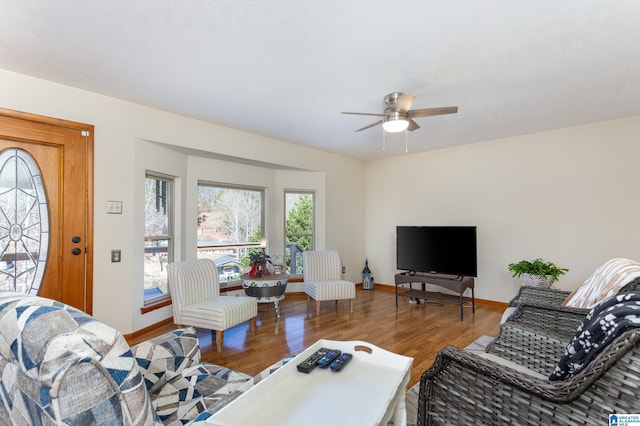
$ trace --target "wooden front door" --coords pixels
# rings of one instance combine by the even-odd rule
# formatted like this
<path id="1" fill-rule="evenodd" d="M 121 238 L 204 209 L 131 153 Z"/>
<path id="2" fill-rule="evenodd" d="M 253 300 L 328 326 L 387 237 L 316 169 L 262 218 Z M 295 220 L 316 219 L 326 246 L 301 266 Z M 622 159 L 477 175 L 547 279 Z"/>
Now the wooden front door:
<path id="1" fill-rule="evenodd" d="M 18 112 L 0 108 L 0 290 L 30 293 L 60 301 L 92 314 L 93 211 L 93 126 L 79 123 Z"/>

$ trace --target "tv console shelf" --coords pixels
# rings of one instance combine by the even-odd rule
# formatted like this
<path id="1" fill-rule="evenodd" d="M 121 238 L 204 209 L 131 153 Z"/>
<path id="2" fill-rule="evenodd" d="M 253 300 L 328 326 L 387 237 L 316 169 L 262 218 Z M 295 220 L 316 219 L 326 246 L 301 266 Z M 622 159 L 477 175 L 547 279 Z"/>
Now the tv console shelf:
<path id="1" fill-rule="evenodd" d="M 395 275 L 395 284 L 396 310 L 398 307 L 398 296 L 410 297 L 424 300 L 430 302 L 459 304 L 460 308 L 460 320 L 463 321 L 463 308 L 465 302 L 471 302 L 472 312 L 475 313 L 474 281 L 474 277 L 457 277 L 434 274 L 412 274 L 404 272 Z M 425 284 L 430 284 L 445 288 L 458 294 L 454 295 L 445 293 L 425 291 Z M 398 287 L 403 284 L 409 284 L 409 289 L 400 293 Z M 411 288 L 413 283 L 422 283 L 421 290 Z M 469 288 L 471 291 L 471 297 L 464 296 L 464 292 Z"/>

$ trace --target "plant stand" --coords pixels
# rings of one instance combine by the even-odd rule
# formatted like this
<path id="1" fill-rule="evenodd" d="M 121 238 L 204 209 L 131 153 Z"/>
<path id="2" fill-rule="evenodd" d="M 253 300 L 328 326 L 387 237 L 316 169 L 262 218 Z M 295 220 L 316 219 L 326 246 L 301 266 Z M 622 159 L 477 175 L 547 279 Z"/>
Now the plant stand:
<path id="1" fill-rule="evenodd" d="M 277 318 L 280 318 L 280 312 L 279 303 L 284 297 L 288 280 L 291 277 L 287 274 L 271 275 L 266 275 L 259 277 L 250 277 L 248 273 L 241 276 L 243 289 L 246 295 L 252 297 L 256 298 L 258 303 L 274 303 Z"/>

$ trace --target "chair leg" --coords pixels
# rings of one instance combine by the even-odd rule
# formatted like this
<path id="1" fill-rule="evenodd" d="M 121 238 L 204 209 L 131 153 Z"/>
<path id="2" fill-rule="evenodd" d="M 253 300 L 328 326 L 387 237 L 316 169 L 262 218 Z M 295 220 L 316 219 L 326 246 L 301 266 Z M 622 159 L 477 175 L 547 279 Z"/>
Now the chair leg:
<path id="1" fill-rule="evenodd" d="M 320 301 L 316 301 L 316 316 L 320 316 Z"/>
<path id="2" fill-rule="evenodd" d="M 349 299 L 349 305 L 350 313 L 353 313 L 353 299 Z"/>
<path id="3" fill-rule="evenodd" d="M 212 333 L 215 333 L 216 344 L 217 352 L 222 352 L 223 346 L 224 335 L 224 331 L 219 331 L 215 330 L 217 331 L 212 331 Z"/>
<path id="4" fill-rule="evenodd" d="M 256 318 L 254 317 L 249 320 L 250 329 L 253 335 L 256 331 Z"/>

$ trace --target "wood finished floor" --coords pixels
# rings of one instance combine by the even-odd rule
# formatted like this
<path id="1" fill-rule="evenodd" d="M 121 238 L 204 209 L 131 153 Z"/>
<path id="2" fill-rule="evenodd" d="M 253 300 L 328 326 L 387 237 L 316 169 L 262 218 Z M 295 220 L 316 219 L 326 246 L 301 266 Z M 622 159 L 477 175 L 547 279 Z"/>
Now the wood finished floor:
<path id="1" fill-rule="evenodd" d="M 315 304 L 310 304 L 307 311 L 306 296 L 301 293 L 287 294 L 281 304 L 281 319 L 276 319 L 273 304 L 259 304 L 256 333 L 252 335 L 247 322 L 224 332 L 224 350 L 218 354 L 210 330 L 197 329 L 202 353 L 202 360 L 254 375 L 289 354 L 299 352 L 319 339 L 342 340 L 361 340 L 393 352 L 414 358 L 409 387 L 418 382 L 422 372 L 431 366 L 438 350 L 447 345 L 464 347 L 483 335 L 496 336 L 504 305 L 476 302 L 476 311 L 474 316 L 470 306 L 464 308 L 464 321 L 460 321 L 458 304 L 409 304 L 408 298 L 399 297 L 399 309 L 395 309 L 395 295 L 392 287 L 378 285 L 374 291 L 358 289 L 352 315 L 347 301 L 333 302 L 323 302 L 320 317 L 315 317 Z M 148 334 L 131 340 L 129 344 L 135 344 L 178 327 L 173 325 L 159 328 Z"/>

